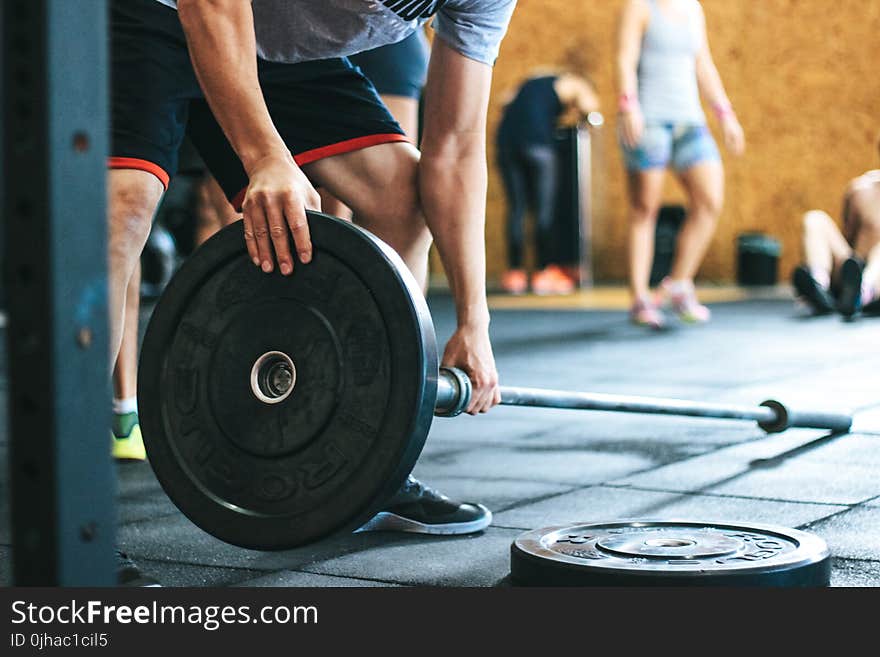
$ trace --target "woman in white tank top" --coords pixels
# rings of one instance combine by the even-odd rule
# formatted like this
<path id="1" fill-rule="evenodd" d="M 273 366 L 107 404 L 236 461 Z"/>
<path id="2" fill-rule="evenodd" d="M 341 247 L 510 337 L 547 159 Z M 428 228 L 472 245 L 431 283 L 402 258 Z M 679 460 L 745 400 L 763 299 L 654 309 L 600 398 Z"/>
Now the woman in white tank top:
<path id="1" fill-rule="evenodd" d="M 711 105 L 719 121 L 727 150 L 738 156 L 744 151 L 744 136 L 713 61 L 706 36 L 705 16 L 698 0 L 628 0 L 621 16 L 617 65 L 620 94 L 620 139 L 628 174 L 630 206 L 629 221 L 629 278 L 633 303 L 630 315 L 634 323 L 660 329 L 666 321 L 661 309 L 668 302 L 681 320 L 693 323 L 709 321 L 710 311 L 696 300 L 693 281 L 712 238 L 724 198 L 724 173 L 720 155 L 706 124 L 700 96 Z M 672 269 L 653 298 L 650 293 L 649 281 L 654 252 L 655 225 L 662 197 L 666 169 L 672 167 L 688 196 L 688 216 L 680 232 Z"/>

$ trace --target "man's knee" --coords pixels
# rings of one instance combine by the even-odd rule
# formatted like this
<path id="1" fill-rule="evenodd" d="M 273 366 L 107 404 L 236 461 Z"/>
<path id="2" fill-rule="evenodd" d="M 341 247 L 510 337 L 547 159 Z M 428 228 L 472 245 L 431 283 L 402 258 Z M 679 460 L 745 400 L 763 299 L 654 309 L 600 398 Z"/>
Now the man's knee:
<path id="1" fill-rule="evenodd" d="M 880 254 L 880 223 L 869 222 L 865 222 L 860 228 L 855 240 L 855 251 L 858 256 L 866 260 L 875 260 Z"/>
<path id="2" fill-rule="evenodd" d="M 859 217 L 859 232 L 864 233 L 869 240 L 877 242 L 876 241 L 880 240 L 880 213 L 873 213 L 865 217 L 864 215 Z"/>
<path id="3" fill-rule="evenodd" d="M 820 210 L 812 210 L 805 213 L 803 220 L 803 229 L 805 233 L 810 234 L 820 231 L 826 230 L 829 224 L 833 222 L 828 214 Z"/>
<path id="4" fill-rule="evenodd" d="M 385 187 L 383 193 L 375 194 L 369 204 L 368 216 L 361 215 L 355 219 L 363 219 L 365 224 L 393 236 L 395 245 L 406 249 L 416 245 L 430 245 L 431 240 L 418 190 L 417 160 L 410 162 L 399 163 L 392 177 L 393 183 Z"/>
<path id="5" fill-rule="evenodd" d="M 149 235 L 152 219 L 162 195 L 163 188 L 160 182 L 148 174 L 141 172 L 114 172 L 110 176 L 109 215 L 109 231 L 111 255 L 130 257 L 132 253 L 139 254 Z M 136 173 L 144 175 L 122 175 Z"/>
<path id="6" fill-rule="evenodd" d="M 413 193 L 411 198 L 401 199 L 387 216 L 387 221 L 393 226 L 392 230 L 398 237 L 403 248 L 424 247 L 425 249 L 429 248 L 432 241 L 432 237 L 426 222 L 424 212 L 417 196 Z"/>

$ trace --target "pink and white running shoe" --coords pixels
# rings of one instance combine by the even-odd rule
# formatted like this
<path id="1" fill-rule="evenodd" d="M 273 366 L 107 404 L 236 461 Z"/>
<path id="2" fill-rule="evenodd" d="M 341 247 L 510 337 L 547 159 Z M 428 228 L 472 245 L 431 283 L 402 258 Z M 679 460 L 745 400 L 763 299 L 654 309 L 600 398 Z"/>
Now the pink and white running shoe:
<path id="1" fill-rule="evenodd" d="M 634 324 L 651 328 L 657 330 L 665 329 L 666 321 L 664 314 L 649 298 L 643 297 L 634 302 L 630 310 L 630 321 Z"/>
<path id="2" fill-rule="evenodd" d="M 706 323 L 711 319 L 711 311 L 705 306 L 698 302 L 693 282 L 689 281 L 674 281 L 666 277 L 661 283 L 657 295 L 657 305 L 663 307 L 668 304 L 679 318 L 683 322 L 695 324 Z"/>

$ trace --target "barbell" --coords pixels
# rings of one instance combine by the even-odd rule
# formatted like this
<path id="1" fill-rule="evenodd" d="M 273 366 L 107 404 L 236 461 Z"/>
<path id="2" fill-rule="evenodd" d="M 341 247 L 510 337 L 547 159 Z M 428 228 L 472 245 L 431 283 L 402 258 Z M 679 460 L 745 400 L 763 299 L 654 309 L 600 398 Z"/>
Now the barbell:
<path id="1" fill-rule="evenodd" d="M 849 432 L 852 422 L 851 414 L 837 412 L 793 410 L 775 400 L 766 400 L 756 407 L 739 405 L 717 404 L 677 399 L 581 392 L 537 388 L 500 386 L 501 405 L 680 416 L 755 421 L 766 433 L 779 433 L 791 428 L 810 428 L 823 429 L 836 434 Z M 454 417 L 462 413 L 469 404 L 472 386 L 465 373 L 455 368 L 440 368 L 435 414 L 442 417 Z"/>
<path id="2" fill-rule="evenodd" d="M 292 275 L 265 274 L 252 265 L 246 251 L 241 221 L 224 229 L 201 246 L 173 276 L 153 311 L 142 345 L 138 383 L 140 420 L 148 458 L 161 485 L 175 505 L 199 527 L 226 542 L 248 548 L 272 550 L 294 547 L 361 526 L 398 490 L 414 466 L 426 440 L 434 415 L 453 417 L 468 407 L 472 384 L 461 370 L 440 367 L 433 324 L 423 295 L 399 256 L 378 238 L 355 225 L 319 213 L 308 212 L 314 259 L 307 265 L 297 265 Z M 771 433 L 794 427 L 814 427 L 838 433 L 849 430 L 851 418 L 845 414 L 790 410 L 772 399 L 755 408 L 673 400 L 502 386 L 501 404 L 752 420 Z"/>

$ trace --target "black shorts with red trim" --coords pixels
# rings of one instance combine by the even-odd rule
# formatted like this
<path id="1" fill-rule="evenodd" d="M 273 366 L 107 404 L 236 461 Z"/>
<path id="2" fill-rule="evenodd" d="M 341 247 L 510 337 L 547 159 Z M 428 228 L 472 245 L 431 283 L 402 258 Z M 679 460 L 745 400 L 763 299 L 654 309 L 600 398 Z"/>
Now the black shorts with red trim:
<path id="1" fill-rule="evenodd" d="M 154 0 L 113 0 L 111 4 L 111 104 L 112 124 L 110 168 L 141 169 L 155 174 L 166 186 L 178 168 L 178 149 L 187 134 L 209 169 L 234 205 L 241 200 L 248 183 L 245 171 L 210 110 L 196 78 L 176 11 Z M 386 109 L 370 81 L 345 58 L 290 64 L 258 60 L 260 84 L 273 122 L 299 165 L 378 144 L 407 140 L 398 123 Z"/>

